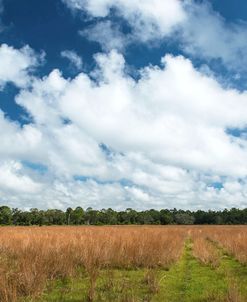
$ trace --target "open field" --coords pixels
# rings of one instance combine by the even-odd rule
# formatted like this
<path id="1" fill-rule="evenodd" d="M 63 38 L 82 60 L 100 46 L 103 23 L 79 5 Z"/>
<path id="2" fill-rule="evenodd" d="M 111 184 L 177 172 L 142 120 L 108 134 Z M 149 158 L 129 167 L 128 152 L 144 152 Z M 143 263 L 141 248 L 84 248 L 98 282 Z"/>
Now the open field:
<path id="1" fill-rule="evenodd" d="M 45 301 L 49 302 L 62 301 L 109 301 L 130 302 L 145 301 L 194 302 L 211 301 L 247 301 L 247 227 L 243 226 L 166 226 L 114 226 L 110 227 L 0 227 L 0 302 L 33 301 L 38 302 Z"/>

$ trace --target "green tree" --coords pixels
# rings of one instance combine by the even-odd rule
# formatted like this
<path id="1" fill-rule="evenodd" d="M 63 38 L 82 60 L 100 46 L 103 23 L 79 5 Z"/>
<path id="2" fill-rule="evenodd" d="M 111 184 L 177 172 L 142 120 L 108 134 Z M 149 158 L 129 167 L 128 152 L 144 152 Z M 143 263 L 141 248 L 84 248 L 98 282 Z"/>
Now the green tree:
<path id="1" fill-rule="evenodd" d="M 80 207 L 76 207 L 74 211 L 71 212 L 71 223 L 76 225 L 80 225 L 85 223 L 85 214 L 84 210 Z"/>
<path id="2" fill-rule="evenodd" d="M 7 206 L 1 206 L 0 209 L 0 224 L 5 225 L 10 225 L 12 222 L 12 213 L 11 209 Z"/>
<path id="3" fill-rule="evenodd" d="M 70 225 L 71 218 L 72 212 L 73 214 L 73 209 L 70 207 L 68 207 L 66 211 L 66 219 L 67 225 Z"/>
<path id="4" fill-rule="evenodd" d="M 178 224 L 186 225 L 190 225 L 194 224 L 195 219 L 193 215 L 185 212 L 183 213 L 177 213 L 175 216 L 175 222 Z"/>

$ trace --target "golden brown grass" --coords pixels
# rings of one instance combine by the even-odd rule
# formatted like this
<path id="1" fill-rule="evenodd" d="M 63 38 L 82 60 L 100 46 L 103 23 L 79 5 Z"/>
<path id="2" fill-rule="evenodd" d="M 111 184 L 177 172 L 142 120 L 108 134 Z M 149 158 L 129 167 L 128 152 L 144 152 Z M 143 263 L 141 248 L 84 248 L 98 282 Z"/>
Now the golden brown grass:
<path id="1" fill-rule="evenodd" d="M 196 226 L 192 229 L 191 233 L 195 238 L 199 236 L 201 238 L 209 239 L 209 241 L 213 241 L 215 244 L 224 249 L 227 253 L 235 258 L 243 264 L 247 264 L 247 226 Z"/>
<path id="2" fill-rule="evenodd" d="M 241 262 L 247 263 L 247 227 L 213 226 L 169 226 L 165 227 L 159 226 L 137 226 L 79 227 L 0 227 L 0 302 L 14 302 L 23 297 L 35 297 L 41 294 L 46 286 L 48 281 L 58 279 L 64 279 L 77 276 L 81 273 L 86 273 L 89 278 L 88 301 L 94 301 L 96 281 L 101 269 L 105 269 L 110 272 L 114 269 L 130 269 L 145 268 L 147 272 L 144 279 L 145 284 L 150 288 L 150 292 L 156 293 L 159 287 L 154 272 L 156 268 L 167 268 L 179 259 L 182 253 L 185 240 L 189 237 L 193 243 L 193 255 L 203 263 L 215 267 L 219 265 L 219 257 L 217 245 L 221 246 Z M 236 291 L 233 287 L 228 295 L 230 301 L 240 301 L 239 297 L 235 299 Z"/>
<path id="3" fill-rule="evenodd" d="M 215 268 L 220 265 L 219 264 L 220 258 L 219 252 L 212 243 L 207 240 L 207 238 L 203 237 L 201 233 L 198 233 L 193 235 L 193 255 L 198 259 L 204 264 L 209 265 Z"/>
<path id="4" fill-rule="evenodd" d="M 209 239 L 210 238 L 221 245 L 229 254 L 233 256 L 237 259 L 242 263 L 246 264 L 247 262 L 247 229 L 244 225 L 239 227 L 220 227 L 213 231 L 214 230 L 207 230 L 208 234 Z"/>
<path id="5" fill-rule="evenodd" d="M 94 289 L 99 270 L 102 268 L 120 268 L 124 269 L 133 268 L 144 268 L 167 267 L 179 258 L 188 232 L 186 228 L 144 227 L 23 227 L 4 227 L 0 229 L 0 301 L 9 302 L 14 302 L 19 299 L 16 297 L 35 296 L 41 294 L 46 285 L 47 280 L 76 276 L 80 270 L 86 271 L 89 277 L 90 285 L 88 296 L 89 301 L 94 301 Z"/>

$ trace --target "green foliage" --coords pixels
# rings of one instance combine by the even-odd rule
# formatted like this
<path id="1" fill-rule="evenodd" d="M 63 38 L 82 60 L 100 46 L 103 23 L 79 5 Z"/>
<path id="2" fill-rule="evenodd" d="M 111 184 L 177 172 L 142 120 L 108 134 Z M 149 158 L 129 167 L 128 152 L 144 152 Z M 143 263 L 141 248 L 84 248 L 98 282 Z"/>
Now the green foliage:
<path id="1" fill-rule="evenodd" d="M 6 206 L 1 206 L 0 209 L 0 224 L 5 225 L 10 225 L 12 222 L 12 212 L 10 208 Z"/>
<path id="2" fill-rule="evenodd" d="M 177 224 L 188 225 L 193 225 L 195 221 L 195 220 L 194 216 L 189 213 L 177 213 L 175 216 L 175 222 L 176 220 Z"/>
<path id="3" fill-rule="evenodd" d="M 204 211 L 200 210 L 196 211 L 188 211 L 173 209 L 170 210 L 166 209 L 158 210 L 152 209 L 144 211 L 139 211 L 129 208 L 124 211 L 116 211 L 110 208 L 109 209 L 95 210 L 90 207 L 85 210 L 79 206 L 73 209 L 70 206 L 65 212 L 61 210 L 56 209 L 40 210 L 33 208 L 28 211 L 22 211 L 18 209 L 11 209 L 6 206 L 0 206 L 0 225 L 66 225 L 129 225 L 133 224 L 144 225 L 157 225 L 178 224 L 182 225 L 203 224 L 247 224 L 247 209 L 240 210 L 240 209 L 233 208 L 229 210 L 226 209 L 222 211 Z"/>

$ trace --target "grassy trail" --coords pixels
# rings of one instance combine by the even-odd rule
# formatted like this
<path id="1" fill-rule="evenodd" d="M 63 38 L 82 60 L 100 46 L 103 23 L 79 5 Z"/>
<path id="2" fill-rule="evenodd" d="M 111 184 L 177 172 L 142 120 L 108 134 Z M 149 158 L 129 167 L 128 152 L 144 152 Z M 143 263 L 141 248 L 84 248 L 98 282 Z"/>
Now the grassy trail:
<path id="1" fill-rule="evenodd" d="M 192 243 L 190 239 L 186 243 L 184 251 L 180 261 L 176 263 L 164 277 L 164 282 L 161 283 L 160 287 L 160 291 L 158 295 L 154 297 L 153 301 L 188 302 L 224 301 L 223 298 L 227 291 L 227 285 L 224 276 L 210 267 L 199 263 L 192 255 Z"/>
<path id="2" fill-rule="evenodd" d="M 216 245 L 212 243 L 216 249 L 219 249 L 220 259 L 219 266 L 216 268 L 203 264 L 193 256 L 193 241 L 187 240 L 180 260 L 171 267 L 168 271 L 162 270 L 104 270 L 100 272 L 96 282 L 94 301 L 119 302 L 205 302 L 247 302 L 247 267 L 242 265 L 233 258 L 228 255 Z M 75 302 L 88 301 L 88 294 L 89 280 L 86 275 L 82 275 L 81 277 L 73 280 L 67 280 L 67 282 L 58 282 L 53 285 L 39 301 L 46 302 Z"/>
<path id="3" fill-rule="evenodd" d="M 234 295 L 236 296 L 235 300 L 238 301 L 247 301 L 247 266 L 243 264 L 240 263 L 235 257 L 231 255 L 223 248 L 217 243 L 213 241 L 209 240 L 209 241 L 219 253 L 220 259 L 220 264 L 218 268 L 217 269 L 218 273 L 222 274 L 226 278 L 228 285 L 228 295 Z M 232 300 L 234 299 L 233 297 Z"/>

